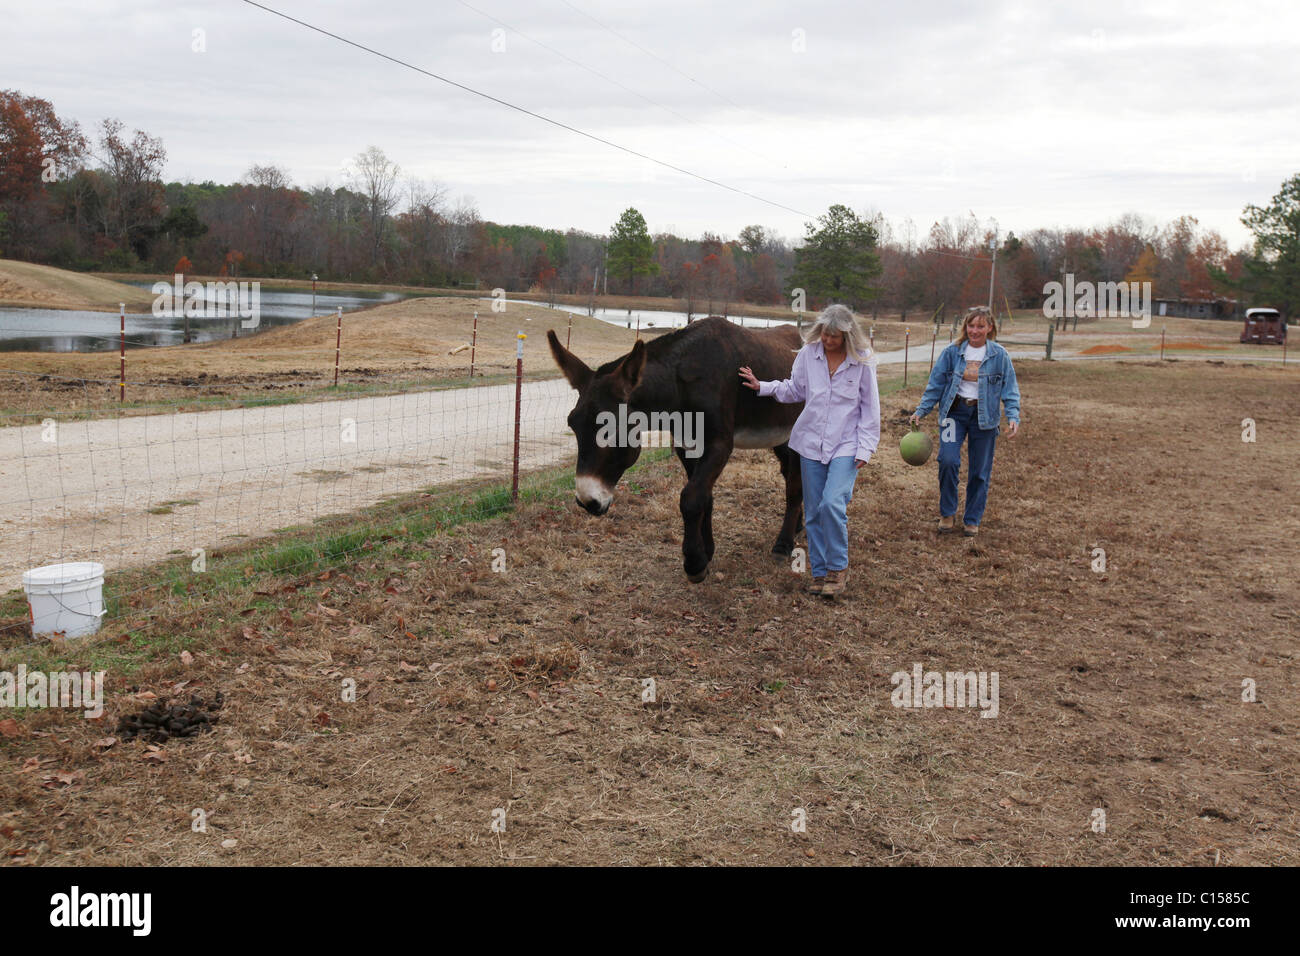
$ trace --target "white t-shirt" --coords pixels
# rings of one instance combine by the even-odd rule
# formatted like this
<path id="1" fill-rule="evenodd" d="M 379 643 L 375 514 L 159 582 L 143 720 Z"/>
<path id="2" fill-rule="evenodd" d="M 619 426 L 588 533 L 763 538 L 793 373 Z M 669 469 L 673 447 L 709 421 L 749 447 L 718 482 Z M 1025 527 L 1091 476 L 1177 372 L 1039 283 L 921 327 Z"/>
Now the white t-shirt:
<path id="1" fill-rule="evenodd" d="M 965 347 L 963 357 L 966 364 L 959 382 L 957 394 L 960 398 L 978 399 L 978 370 L 985 357 L 987 350 L 987 345 L 976 348 L 967 343 Z"/>

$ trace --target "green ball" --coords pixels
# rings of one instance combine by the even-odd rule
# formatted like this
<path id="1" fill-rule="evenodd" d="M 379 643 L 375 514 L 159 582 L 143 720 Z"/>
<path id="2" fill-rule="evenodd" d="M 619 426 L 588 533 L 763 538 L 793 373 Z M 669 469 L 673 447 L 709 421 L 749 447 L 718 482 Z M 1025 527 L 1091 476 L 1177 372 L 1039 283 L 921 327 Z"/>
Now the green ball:
<path id="1" fill-rule="evenodd" d="M 930 456 L 933 445 L 930 437 L 926 432 L 916 429 L 904 436 L 900 444 L 900 450 L 903 460 L 912 466 L 920 466 L 926 463 Z"/>

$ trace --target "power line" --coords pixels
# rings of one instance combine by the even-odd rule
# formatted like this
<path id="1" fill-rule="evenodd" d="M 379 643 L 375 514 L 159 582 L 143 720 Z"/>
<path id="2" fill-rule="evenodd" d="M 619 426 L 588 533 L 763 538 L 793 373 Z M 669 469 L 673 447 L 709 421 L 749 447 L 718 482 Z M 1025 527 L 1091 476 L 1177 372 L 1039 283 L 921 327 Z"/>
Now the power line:
<path id="1" fill-rule="evenodd" d="M 518 112 L 593 141 L 717 187 L 807 218 L 812 218 L 811 214 L 784 205 L 739 188 L 699 174 L 616 143 L 445 77 L 322 28 L 252 0 L 242 0 L 242 2 L 355 48 Z"/>
<path id="2" fill-rule="evenodd" d="M 768 162 L 776 162 L 771 157 L 765 156 L 709 127 L 684 115 L 669 107 L 650 98 L 615 79 L 573 58 L 552 46 L 525 33 L 521 30 L 478 8 L 463 0 L 457 0 L 463 6 L 527 40 L 545 49 L 568 62 L 592 74 L 685 122 L 710 132 L 721 140 Z"/>

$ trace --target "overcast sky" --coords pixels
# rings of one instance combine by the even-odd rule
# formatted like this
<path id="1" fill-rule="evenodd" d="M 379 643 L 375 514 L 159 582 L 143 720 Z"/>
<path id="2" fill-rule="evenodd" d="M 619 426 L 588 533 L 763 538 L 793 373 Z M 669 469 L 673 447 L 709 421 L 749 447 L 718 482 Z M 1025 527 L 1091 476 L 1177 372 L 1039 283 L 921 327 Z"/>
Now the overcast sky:
<path id="1" fill-rule="evenodd" d="M 369 145 L 379 146 L 409 175 L 440 182 L 452 196 L 471 196 L 487 220 L 606 232 L 627 205 L 638 207 L 652 229 L 697 236 L 706 229 L 732 237 L 748 223 L 762 223 L 793 239 L 832 203 L 879 210 L 896 224 L 910 218 L 922 235 L 938 217 L 968 215 L 1020 233 L 1039 226 L 1094 226 L 1131 211 L 1161 224 L 1188 213 L 1238 246 L 1249 238 L 1238 218 L 1245 203 L 1265 204 L 1300 167 L 1300 8 L 1295 2 L 1078 2 L 1068 8 L 1036 2 L 823 3 L 786 0 L 465 0 L 265 0 L 268 6 L 472 88 L 742 191 L 744 196 L 628 155 L 339 42 L 243 2 L 5 0 L 0 86 L 45 98 L 89 131 L 109 115 L 164 140 L 168 179 L 234 182 L 255 162 L 282 165 L 298 185 L 345 184 L 348 160 Z"/>

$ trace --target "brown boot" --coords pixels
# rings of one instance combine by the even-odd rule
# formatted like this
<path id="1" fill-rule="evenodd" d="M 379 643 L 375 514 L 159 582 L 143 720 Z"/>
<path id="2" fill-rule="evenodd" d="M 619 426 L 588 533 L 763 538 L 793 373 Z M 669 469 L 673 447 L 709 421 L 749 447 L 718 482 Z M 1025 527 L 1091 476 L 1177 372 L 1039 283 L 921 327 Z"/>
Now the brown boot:
<path id="1" fill-rule="evenodd" d="M 805 586 L 805 590 L 809 593 L 816 595 L 822 593 L 826 580 L 826 576 L 812 578 L 811 584 Z"/>
<path id="2" fill-rule="evenodd" d="M 948 534 L 954 531 L 954 516 L 940 516 L 937 532 L 940 534 Z"/>
<path id="3" fill-rule="evenodd" d="M 829 597 L 835 597 L 843 592 L 848 580 L 848 567 L 839 571 L 828 571 L 826 582 L 821 592 L 822 596 Z"/>

